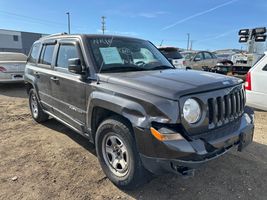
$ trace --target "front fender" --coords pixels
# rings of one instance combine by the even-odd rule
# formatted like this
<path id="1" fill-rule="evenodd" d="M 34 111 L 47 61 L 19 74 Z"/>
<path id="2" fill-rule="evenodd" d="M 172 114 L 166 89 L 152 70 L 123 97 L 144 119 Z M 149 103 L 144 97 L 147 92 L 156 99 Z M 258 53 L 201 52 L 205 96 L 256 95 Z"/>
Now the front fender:
<path id="1" fill-rule="evenodd" d="M 133 127 L 149 128 L 152 121 L 163 123 L 177 123 L 179 117 L 178 102 L 173 101 L 158 97 L 148 95 L 148 99 L 140 99 L 129 96 L 119 95 L 112 93 L 108 93 L 99 91 L 95 91 L 89 96 L 87 112 L 88 113 L 87 118 L 87 124 L 90 129 L 91 127 L 91 120 L 94 108 L 97 107 L 103 108 L 116 113 L 128 119 L 131 123 Z"/>

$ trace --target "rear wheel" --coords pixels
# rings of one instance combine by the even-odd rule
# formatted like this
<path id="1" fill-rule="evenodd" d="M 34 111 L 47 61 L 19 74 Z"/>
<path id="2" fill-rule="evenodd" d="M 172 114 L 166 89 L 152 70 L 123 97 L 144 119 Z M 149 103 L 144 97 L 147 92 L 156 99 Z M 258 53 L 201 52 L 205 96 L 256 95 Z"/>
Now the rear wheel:
<path id="1" fill-rule="evenodd" d="M 31 114 L 34 120 L 39 123 L 42 122 L 46 121 L 49 117 L 49 115 L 45 113 L 41 107 L 37 97 L 36 94 L 35 90 L 33 89 L 31 89 L 29 93 L 29 105 L 31 112 Z"/>
<path id="2" fill-rule="evenodd" d="M 98 158 L 102 168 L 104 172 L 107 176 L 114 184 L 120 188 L 125 189 L 133 189 L 141 185 L 149 180 L 150 174 L 143 166 L 136 148 L 135 141 L 132 134 L 131 127 L 123 120 L 117 117 L 113 117 L 102 122 L 99 127 L 96 134 L 96 146 Z"/>

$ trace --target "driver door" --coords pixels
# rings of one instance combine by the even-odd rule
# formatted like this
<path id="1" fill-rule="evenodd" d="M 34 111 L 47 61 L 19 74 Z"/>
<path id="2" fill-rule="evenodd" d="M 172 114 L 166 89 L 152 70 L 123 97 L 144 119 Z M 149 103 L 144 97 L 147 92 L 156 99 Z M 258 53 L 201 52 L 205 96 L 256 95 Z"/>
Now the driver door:
<path id="1" fill-rule="evenodd" d="M 85 126 L 86 114 L 86 82 L 82 81 L 80 75 L 69 72 L 68 67 L 68 59 L 77 58 L 83 59 L 83 57 L 79 47 L 79 44 L 76 40 L 65 40 L 59 41 L 57 48 L 56 58 L 54 68 L 54 74 L 50 77 L 51 81 L 52 92 L 54 112 L 56 116 L 63 120 L 76 129 L 81 132 L 83 132 L 83 127 Z"/>

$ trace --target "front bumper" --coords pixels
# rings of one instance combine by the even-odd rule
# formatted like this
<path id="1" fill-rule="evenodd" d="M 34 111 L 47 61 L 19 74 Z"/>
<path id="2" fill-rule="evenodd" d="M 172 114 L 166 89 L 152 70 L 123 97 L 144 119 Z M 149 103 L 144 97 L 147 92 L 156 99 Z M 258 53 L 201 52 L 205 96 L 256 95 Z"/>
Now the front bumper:
<path id="1" fill-rule="evenodd" d="M 135 127 L 135 133 L 138 147 L 143 165 L 146 169 L 155 174 L 160 174 L 166 172 L 182 173 L 189 170 L 194 169 L 205 163 L 222 155 L 235 146 L 241 152 L 246 146 L 252 142 L 254 130 L 254 112 L 247 107 L 245 112 L 236 124 L 240 125 L 232 129 L 225 127 L 225 133 L 221 134 L 217 137 L 212 136 L 208 137 L 191 140 L 188 140 L 181 136 L 181 139 L 177 140 L 172 140 L 161 142 L 154 138 L 154 136 L 148 131 L 150 130 L 142 131 Z M 212 133 L 216 135 L 216 130 Z"/>

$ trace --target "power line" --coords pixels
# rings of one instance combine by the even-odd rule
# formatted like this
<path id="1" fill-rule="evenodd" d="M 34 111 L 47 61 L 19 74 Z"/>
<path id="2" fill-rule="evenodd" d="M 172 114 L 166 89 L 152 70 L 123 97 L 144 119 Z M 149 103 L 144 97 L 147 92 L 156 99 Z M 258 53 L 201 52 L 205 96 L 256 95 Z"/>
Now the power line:
<path id="1" fill-rule="evenodd" d="M 11 16 L 18 17 L 16 18 L 18 19 L 16 19 L 14 18 L 12 19 L 17 20 L 22 21 L 23 18 L 24 23 L 25 22 L 31 23 L 38 24 L 36 23 L 40 24 L 48 26 L 48 25 L 51 26 L 51 25 L 55 27 L 55 26 L 66 27 L 67 23 L 62 23 L 57 21 L 53 21 L 44 19 L 38 18 L 33 17 L 19 14 L 5 11 L 1 10 L 0 11 L 0 15 L 1 13 L 3 14 Z M 84 29 L 84 28 L 80 26 L 73 25 L 71 26 L 79 29 Z M 19 19 L 18 18 L 21 18 L 22 19 Z M 28 20 L 25 20 L 26 19 Z"/>
<path id="2" fill-rule="evenodd" d="M 32 20 L 35 21 L 39 21 L 40 23 L 40 21 L 51 24 L 56 24 L 64 26 L 66 26 L 66 25 L 65 23 L 61 23 L 54 21 L 47 20 L 39 18 L 36 18 L 24 15 L 14 13 L 1 10 L 0 11 L 0 12 L 8 15 L 19 17 Z"/>

